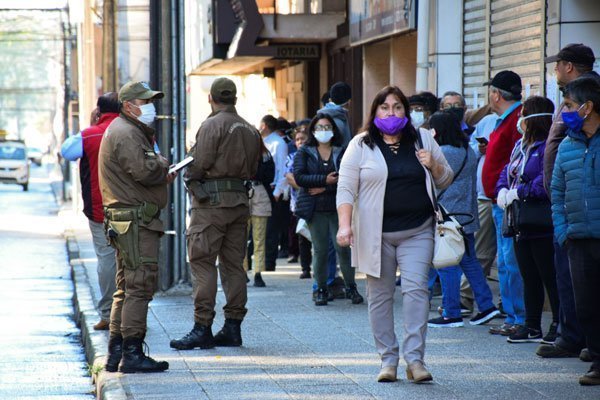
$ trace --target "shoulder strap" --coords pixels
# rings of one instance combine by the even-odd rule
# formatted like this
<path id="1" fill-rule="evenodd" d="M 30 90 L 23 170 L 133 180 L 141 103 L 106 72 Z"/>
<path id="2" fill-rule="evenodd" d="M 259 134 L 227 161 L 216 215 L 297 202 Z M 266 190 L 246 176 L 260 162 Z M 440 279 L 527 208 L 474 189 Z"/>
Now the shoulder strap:
<path id="1" fill-rule="evenodd" d="M 451 183 L 449 186 L 453 184 L 456 180 L 464 168 L 466 164 L 468 157 L 468 150 L 469 149 L 465 148 L 466 153 L 460 168 L 459 169 L 456 174 L 455 174 Z M 445 192 L 446 192 L 447 188 L 446 188 L 439 193 L 437 197 L 440 198 L 442 197 Z"/>

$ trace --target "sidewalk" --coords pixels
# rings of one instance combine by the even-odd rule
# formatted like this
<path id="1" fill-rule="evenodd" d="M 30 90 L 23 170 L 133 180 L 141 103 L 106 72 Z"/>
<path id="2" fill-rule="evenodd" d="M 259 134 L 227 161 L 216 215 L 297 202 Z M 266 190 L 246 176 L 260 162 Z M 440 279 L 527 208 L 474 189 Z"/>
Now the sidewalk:
<path id="1" fill-rule="evenodd" d="M 277 266 L 277 272 L 263 273 L 267 288 L 248 287 L 248 313 L 242 327 L 244 346 L 240 348 L 217 348 L 208 350 L 176 351 L 169 347 L 169 341 L 187 333 L 193 326 L 191 295 L 168 296 L 158 293 L 152 301 L 148 317 L 147 341 L 153 358 L 170 362 L 170 368 L 166 373 L 146 374 L 128 374 L 100 372 L 95 375 L 98 398 L 105 399 L 305 399 L 492 399 L 600 399 L 600 387 L 581 387 L 576 379 L 590 367 L 577 359 L 541 359 L 535 355 L 536 344 L 508 344 L 504 338 L 487 334 L 488 326 L 447 329 L 428 329 L 426 361 L 434 377 L 434 384 L 414 385 L 405 380 L 403 360 L 399 368 L 400 382 L 383 384 L 374 381 L 380 366 L 369 326 L 366 305 L 351 305 L 348 300 L 337 300 L 325 307 L 315 307 L 311 300 L 311 282 L 298 279 L 300 270 L 298 265 Z M 98 296 L 95 256 L 85 218 L 67 210 L 61 213 L 67 227 L 66 236 L 76 289 L 75 303 L 89 363 L 103 366 L 109 332 L 94 332 L 92 326 L 99 318 L 92 301 Z M 213 333 L 217 332 L 223 324 L 224 294 L 219 290 Z M 401 297 L 398 290 L 396 297 L 396 332 L 402 334 Z M 359 292 L 365 296 L 365 278 L 358 276 Z M 432 310 L 436 310 L 441 300 L 433 299 Z M 548 326 L 548 315 L 544 315 L 544 327 Z M 497 288 L 494 283 L 493 290 L 497 298 Z"/>

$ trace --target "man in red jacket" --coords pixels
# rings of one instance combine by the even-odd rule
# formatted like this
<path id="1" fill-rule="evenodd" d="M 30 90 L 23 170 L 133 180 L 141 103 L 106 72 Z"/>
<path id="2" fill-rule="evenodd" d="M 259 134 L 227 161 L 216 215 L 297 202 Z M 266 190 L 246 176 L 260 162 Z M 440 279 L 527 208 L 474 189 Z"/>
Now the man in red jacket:
<path id="1" fill-rule="evenodd" d="M 486 157 L 482 171 L 482 182 L 486 196 L 494 200 L 492 212 L 496 228 L 498 277 L 503 308 L 507 315 L 506 319 L 502 325 L 490 328 L 490 333 L 508 336 L 515 331 L 517 325 L 523 325 L 525 321 L 525 312 L 523 294 L 523 283 L 515 256 L 512 238 L 503 237 L 501 231 L 503 216 L 503 208 L 506 203 L 506 198 L 497 198 L 496 191 L 496 186 L 501 172 L 510 159 L 511 154 L 515 144 L 521 137 L 517 129 L 517 122 L 521 112 L 521 93 L 522 89 L 521 78 L 512 71 L 501 71 L 483 85 L 489 86 L 489 104 L 493 112 L 500 116 L 497 121 L 495 129 L 491 134 L 485 153 Z"/>
<path id="2" fill-rule="evenodd" d="M 103 223 L 104 215 L 98 177 L 98 153 L 104 133 L 110 124 L 119 114 L 119 106 L 117 93 L 109 92 L 98 98 L 97 107 L 92 113 L 91 126 L 80 133 L 68 138 L 61 147 L 61 153 L 64 158 L 70 161 L 80 160 L 79 167 L 81 187 L 83 202 L 83 212 L 88 219 L 97 258 L 97 270 L 101 296 L 97 306 L 101 315 L 100 321 L 94 326 L 94 330 L 108 330 L 112 303 L 112 297 L 116 289 L 115 279 L 116 269 L 115 251 L 108 243 L 105 235 Z"/>

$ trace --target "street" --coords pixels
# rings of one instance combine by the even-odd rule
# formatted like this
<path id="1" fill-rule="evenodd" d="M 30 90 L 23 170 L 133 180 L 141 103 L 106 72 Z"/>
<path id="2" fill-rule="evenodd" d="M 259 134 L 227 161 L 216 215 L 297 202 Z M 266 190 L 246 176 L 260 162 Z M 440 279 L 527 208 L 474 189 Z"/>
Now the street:
<path id="1" fill-rule="evenodd" d="M 0 185 L 0 314 L 0 345 L 2 349 L 0 361 L 0 399 L 93 399 L 93 390 L 81 344 L 80 331 L 73 320 L 73 285 L 66 253 L 62 227 L 57 214 L 59 210 L 50 187 L 46 166 L 38 167 L 32 166 L 29 192 L 24 192 L 18 185 Z"/>

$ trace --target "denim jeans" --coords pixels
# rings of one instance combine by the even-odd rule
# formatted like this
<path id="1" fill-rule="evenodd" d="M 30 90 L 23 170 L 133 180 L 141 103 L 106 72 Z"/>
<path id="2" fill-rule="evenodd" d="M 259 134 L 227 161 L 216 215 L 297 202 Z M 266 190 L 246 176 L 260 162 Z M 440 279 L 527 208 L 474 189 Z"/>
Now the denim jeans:
<path id="1" fill-rule="evenodd" d="M 484 311 L 494 307 L 492 293 L 487 283 L 480 263 L 476 256 L 474 233 L 465 235 L 467 251 L 458 265 L 440 269 L 438 271 L 440 278 L 443 296 L 442 300 L 443 316 L 449 318 L 461 318 L 460 303 L 460 282 L 463 271 L 472 288 L 479 311 Z"/>
<path id="2" fill-rule="evenodd" d="M 493 208 L 493 216 L 496 229 L 497 249 L 498 253 L 497 258 L 498 274 L 502 304 L 507 316 L 504 323 L 524 325 L 525 317 L 523 282 L 520 273 L 514 250 L 513 239 L 503 237 L 501 230 L 504 211 L 494 203 Z"/>
<path id="3" fill-rule="evenodd" d="M 555 345 L 578 354 L 586 345 L 585 337 L 576 315 L 576 307 L 570 268 L 567 250 L 555 242 L 554 247 L 555 263 L 557 284 L 559 300 L 559 332 L 560 336 L 556 339 Z"/>

